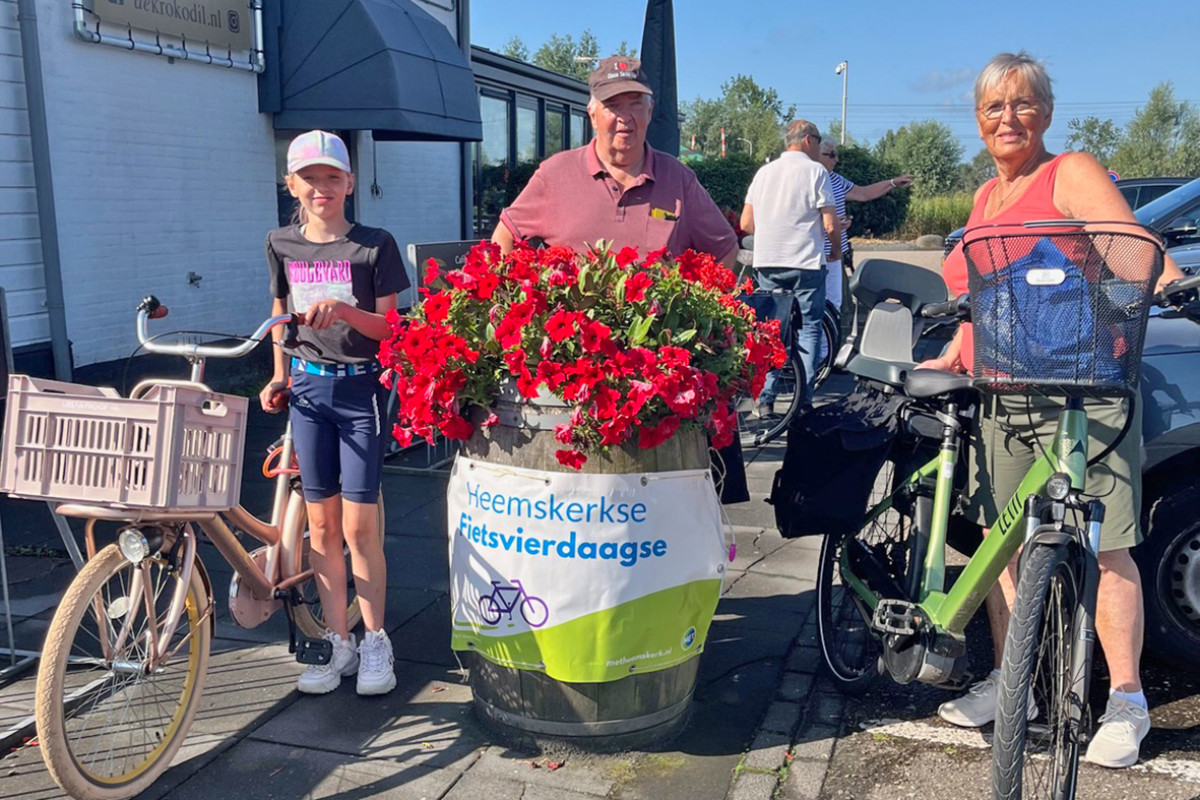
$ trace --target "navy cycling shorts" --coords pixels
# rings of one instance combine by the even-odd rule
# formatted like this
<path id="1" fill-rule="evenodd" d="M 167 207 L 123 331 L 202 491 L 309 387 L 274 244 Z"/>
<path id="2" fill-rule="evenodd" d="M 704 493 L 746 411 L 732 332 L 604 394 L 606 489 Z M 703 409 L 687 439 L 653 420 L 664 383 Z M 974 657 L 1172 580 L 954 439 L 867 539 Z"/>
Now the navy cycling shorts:
<path id="1" fill-rule="evenodd" d="M 293 437 L 306 501 L 315 502 L 341 494 L 347 500 L 367 504 L 374 504 L 378 497 L 384 453 L 383 417 L 386 401 L 386 391 L 379 382 L 378 373 L 348 376 L 315 375 L 293 367 L 290 406 Z"/>

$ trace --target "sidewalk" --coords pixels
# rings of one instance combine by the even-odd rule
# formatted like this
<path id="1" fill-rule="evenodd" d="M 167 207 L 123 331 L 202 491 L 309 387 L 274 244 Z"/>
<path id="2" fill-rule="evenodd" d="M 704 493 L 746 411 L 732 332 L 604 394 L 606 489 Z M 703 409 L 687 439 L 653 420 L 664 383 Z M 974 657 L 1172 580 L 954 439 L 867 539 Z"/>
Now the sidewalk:
<path id="1" fill-rule="evenodd" d="M 384 698 L 358 698 L 351 681 L 325 697 L 301 697 L 294 688 L 298 667 L 287 653 L 285 623 L 281 614 L 255 630 L 241 630 L 229 620 L 225 592 L 232 571 L 209 546 L 201 550 L 218 599 L 218 625 L 201 710 L 173 767 L 142 797 L 201 798 L 396 798 L 516 800 L 610 798 L 749 800 L 816 798 L 844 709 L 842 698 L 814 677 L 819 660 L 811 612 L 818 540 L 783 541 L 775 532 L 770 508 L 763 500 L 784 453 L 780 443 L 746 455 L 752 501 L 728 507 L 738 548 L 701 662 L 691 720 L 682 736 L 663 749 L 606 755 L 518 752 L 493 739 L 473 716 L 470 692 L 449 647 L 449 604 L 446 547 L 445 475 L 386 475 L 384 488 L 387 505 L 386 552 L 389 566 L 387 626 L 397 657 L 398 689 Z M 9 557 L 18 648 L 38 649 L 61 589 L 74 573 L 68 560 L 53 553 L 56 532 L 36 522 L 41 509 L 9 510 L 15 501 L 0 503 L 7 543 L 34 555 Z M 33 800 L 61 796 L 44 769 L 37 748 L 21 741 L 33 733 L 27 728 L 9 733 L 0 762 L 0 797 Z M 32 712 L 33 670 L 0 690 L 0 731 L 8 730 Z M 268 505 L 267 482 L 251 475 L 258 464 L 248 464 L 244 502 L 254 511 Z M 252 417 L 250 437 L 269 441 L 271 420 Z"/>

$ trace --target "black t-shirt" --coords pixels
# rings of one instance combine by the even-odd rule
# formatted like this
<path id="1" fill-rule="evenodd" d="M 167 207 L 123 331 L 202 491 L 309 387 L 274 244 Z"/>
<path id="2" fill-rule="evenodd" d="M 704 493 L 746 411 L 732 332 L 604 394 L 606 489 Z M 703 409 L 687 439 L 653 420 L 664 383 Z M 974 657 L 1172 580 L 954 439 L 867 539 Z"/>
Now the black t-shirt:
<path id="1" fill-rule="evenodd" d="M 272 298 L 287 299 L 287 310 L 302 314 L 322 299 L 335 299 L 374 312 L 376 298 L 393 294 L 408 288 L 410 284 L 395 240 L 386 230 L 355 224 L 346 235 L 328 243 L 311 242 L 305 238 L 297 224 L 273 230 L 267 234 L 266 249 Z M 300 347 L 284 349 L 287 354 L 318 363 L 331 364 L 368 363 L 377 357 L 379 342 L 360 333 L 342 320 L 327 329 L 318 331 L 302 326 L 299 330 Z"/>

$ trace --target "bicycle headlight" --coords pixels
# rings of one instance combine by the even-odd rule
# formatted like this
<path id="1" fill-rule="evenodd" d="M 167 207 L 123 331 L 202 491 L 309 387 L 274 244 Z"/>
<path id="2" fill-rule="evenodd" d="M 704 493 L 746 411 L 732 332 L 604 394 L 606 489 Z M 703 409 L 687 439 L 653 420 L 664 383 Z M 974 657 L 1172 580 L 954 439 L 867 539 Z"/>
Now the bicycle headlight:
<path id="1" fill-rule="evenodd" d="M 1049 498 L 1056 501 L 1061 501 L 1066 499 L 1071 489 L 1071 481 L 1068 475 L 1060 472 L 1056 472 L 1047 480 L 1046 487 L 1046 492 Z"/>
<path id="2" fill-rule="evenodd" d="M 118 535 L 118 547 L 124 557 L 132 564 L 138 564 L 150 554 L 149 542 L 139 529 L 127 528 Z"/>

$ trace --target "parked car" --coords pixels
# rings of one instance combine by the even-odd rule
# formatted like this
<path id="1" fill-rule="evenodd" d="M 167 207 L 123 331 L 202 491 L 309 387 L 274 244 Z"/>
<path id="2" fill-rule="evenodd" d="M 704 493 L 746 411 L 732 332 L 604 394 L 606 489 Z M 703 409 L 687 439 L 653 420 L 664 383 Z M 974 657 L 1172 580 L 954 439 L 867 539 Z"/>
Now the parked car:
<path id="1" fill-rule="evenodd" d="M 1149 203 L 1173 195 L 1184 186 L 1192 187 L 1196 199 L 1200 203 L 1200 179 L 1180 177 L 1176 178 L 1139 178 L 1117 180 L 1116 185 L 1142 223 L 1162 233 L 1163 229 L 1142 218 L 1138 211 Z M 965 228 L 958 228 L 947 236 L 944 241 L 944 255 L 948 255 L 962 238 Z M 1157 217 L 1170 213 L 1170 209 L 1181 203 L 1186 204 L 1186 199 L 1190 194 L 1176 197 L 1159 208 L 1162 209 L 1153 216 Z M 1200 216 L 1193 208 L 1192 217 Z"/>
<path id="2" fill-rule="evenodd" d="M 1200 670 L 1200 517 L 1195 510 L 1200 506 L 1200 304 L 1195 302 L 1183 313 L 1153 311 L 1149 321 L 1144 351 L 1141 390 L 1144 452 L 1142 514 L 1144 541 L 1132 551 L 1141 571 L 1146 619 L 1146 643 L 1151 651 L 1174 662 Z M 1168 249 L 1182 271 L 1188 274 L 1200 274 L 1200 240 Z M 1196 181 L 1194 210 L 1189 213 L 1200 217 L 1200 181 Z M 1168 222 L 1179 222 L 1180 214 L 1175 214 Z M 1194 222 L 1190 236 L 1196 238 Z"/>

